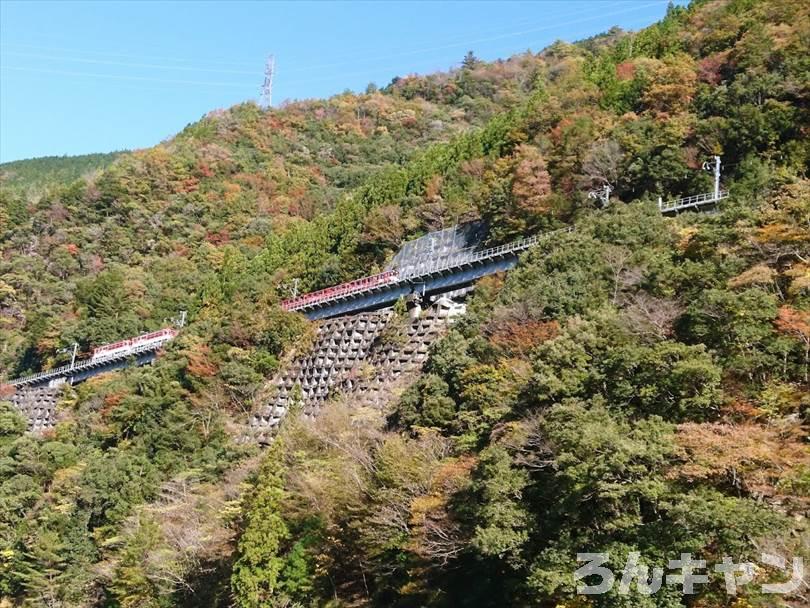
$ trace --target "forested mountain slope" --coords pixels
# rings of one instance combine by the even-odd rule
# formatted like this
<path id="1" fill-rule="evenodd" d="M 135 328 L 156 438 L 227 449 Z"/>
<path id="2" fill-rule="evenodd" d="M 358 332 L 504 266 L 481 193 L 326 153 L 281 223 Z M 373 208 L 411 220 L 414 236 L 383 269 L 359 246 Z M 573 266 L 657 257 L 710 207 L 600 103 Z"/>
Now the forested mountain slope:
<path id="1" fill-rule="evenodd" d="M 19 372 L 53 362 L 55 347 L 78 338 L 84 346 L 151 327 L 180 308 L 194 309 L 214 303 L 207 292 L 220 290 L 222 275 L 251 260 L 255 263 L 269 254 L 280 237 L 308 239 L 311 247 L 319 247 L 326 212 L 335 207 L 345 192 L 359 185 L 376 170 L 401 164 L 433 142 L 445 141 L 526 97 L 531 91 L 531 77 L 541 61 L 530 55 L 496 65 L 473 65 L 459 80 L 454 102 L 440 105 L 418 98 L 374 92 L 292 104 L 280 110 L 265 113 L 252 103 L 212 113 L 165 144 L 123 156 L 99 176 L 57 188 L 35 201 L 5 189 L 2 221 L 4 292 L 8 323 L 0 365 Z M 336 259 L 323 269 L 307 262 L 308 285 L 347 278 L 364 266 Z M 96 281 L 116 283 L 119 300 L 104 305 L 118 308 L 101 313 L 90 294 Z M 267 265 L 267 282 L 259 289 L 275 296 L 280 291 L 269 275 L 279 269 Z M 347 220 L 346 232 L 357 228 L 362 219 L 360 207 Z M 379 240 L 398 238 L 398 234 L 377 236 L 372 229 L 368 237 L 371 246 Z M 513 99 L 498 105 L 489 98 L 498 92 Z M 478 82 L 490 83 L 494 89 L 483 94 L 475 90 Z M 115 318 L 114 325 L 106 328 L 104 318 Z M 187 291 L 188 285 L 200 286 L 200 291 Z M 396 224 L 386 230 L 402 230 Z"/>
<path id="2" fill-rule="evenodd" d="M 646 565 L 663 567 L 687 551 L 708 562 L 758 560 L 762 550 L 810 558 L 806 517 L 810 487 L 808 359 L 810 355 L 809 10 L 798 0 L 718 0 L 670 10 L 662 22 L 635 34 L 616 31 L 574 45 L 565 43 L 491 64 L 469 57 L 452 73 L 398 79 L 382 91 L 295 103 L 265 112 L 250 103 L 210 114 L 161 146 L 123 155 L 97 176 L 62 185 L 35 199 L 4 189 L 0 214 L 0 366 L 7 376 L 56 364 L 74 339 L 84 347 L 158 327 L 181 309 L 189 311 L 189 326 L 153 367 L 98 378 L 65 392 L 65 421 L 45 438 L 26 436 L 20 417 L 8 406 L 0 415 L 0 591 L 13 605 L 40 606 L 617 606 L 801 606 L 808 589 L 787 598 L 759 594 L 761 583 L 785 578 L 765 567 L 737 598 L 727 596 L 720 573 L 687 598 L 672 584 L 655 594 L 576 596 L 576 552 L 609 552 L 616 572 L 635 551 Z M 312 331 L 307 320 L 278 308 L 295 278 L 306 291 L 379 269 L 403 239 L 472 217 L 488 219 L 496 243 L 572 223 L 576 230 L 533 249 L 509 275 L 480 281 L 464 319 L 434 348 L 423 374 L 390 412 L 366 412 L 335 402 L 312 424 L 288 416 L 276 442 L 263 453 L 236 440 L 259 388 Z M 711 178 L 700 166 L 710 154 L 722 155 L 729 198 L 716 214 L 662 218 L 653 201 L 711 190 Z M 614 190 L 611 206 L 598 210 L 585 194 L 608 183 Z"/>
<path id="3" fill-rule="evenodd" d="M 20 190 L 31 196 L 31 190 L 42 190 L 50 186 L 61 184 L 74 180 L 98 170 L 105 168 L 113 162 L 120 152 L 69 156 L 54 156 L 12 161 L 0 164 L 0 180 L 3 190 Z"/>

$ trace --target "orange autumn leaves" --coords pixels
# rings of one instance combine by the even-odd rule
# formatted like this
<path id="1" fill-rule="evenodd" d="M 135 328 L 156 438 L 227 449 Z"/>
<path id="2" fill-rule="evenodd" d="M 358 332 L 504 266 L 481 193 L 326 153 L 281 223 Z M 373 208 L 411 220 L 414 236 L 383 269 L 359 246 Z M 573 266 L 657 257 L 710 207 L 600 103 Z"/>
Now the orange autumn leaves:
<path id="1" fill-rule="evenodd" d="M 806 486 L 810 480 L 810 452 L 803 440 L 801 429 L 795 426 L 781 427 L 774 425 L 711 423 L 685 423 L 678 426 L 675 438 L 679 453 L 679 462 L 670 472 L 670 477 L 691 483 L 700 482 L 725 483 L 746 494 L 765 500 L 780 498 L 795 501 L 810 502 L 806 487 L 802 490 L 799 485 Z"/>

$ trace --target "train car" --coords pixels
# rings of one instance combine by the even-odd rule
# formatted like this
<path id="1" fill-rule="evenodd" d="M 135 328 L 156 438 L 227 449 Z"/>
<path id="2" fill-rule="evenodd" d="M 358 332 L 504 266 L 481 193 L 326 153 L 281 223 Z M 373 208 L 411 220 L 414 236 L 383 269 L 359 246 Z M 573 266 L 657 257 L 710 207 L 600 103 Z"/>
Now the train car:
<path id="1" fill-rule="evenodd" d="M 390 270 L 385 272 L 309 293 L 295 298 L 285 300 L 280 304 L 284 310 L 296 310 L 305 306 L 347 295 L 372 289 L 392 283 L 396 283 L 398 279 L 398 275 L 396 270 Z"/>
<path id="2" fill-rule="evenodd" d="M 132 339 L 133 346 L 137 346 L 155 343 L 158 342 L 164 342 L 173 339 L 178 333 L 177 329 L 169 328 L 162 328 L 164 329 L 142 335 Z"/>
<path id="3" fill-rule="evenodd" d="M 129 351 L 131 340 L 127 339 L 93 348 L 91 359 L 93 361 L 114 357 Z"/>
<path id="4" fill-rule="evenodd" d="M 178 332 L 176 329 L 168 327 L 160 330 L 135 337 L 100 346 L 93 349 L 90 361 L 96 361 L 123 356 L 140 349 L 147 349 L 151 346 L 158 347 L 174 338 Z"/>

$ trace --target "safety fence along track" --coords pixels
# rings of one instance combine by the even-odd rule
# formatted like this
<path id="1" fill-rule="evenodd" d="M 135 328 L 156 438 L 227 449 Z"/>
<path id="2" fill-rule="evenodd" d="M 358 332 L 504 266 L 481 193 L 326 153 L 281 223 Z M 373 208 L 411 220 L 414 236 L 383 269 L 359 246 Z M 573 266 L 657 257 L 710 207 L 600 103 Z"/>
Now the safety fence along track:
<path id="1" fill-rule="evenodd" d="M 418 283 L 423 279 L 441 273 L 451 273 L 495 259 L 517 254 L 530 248 L 542 241 L 566 232 L 570 232 L 573 228 L 567 227 L 506 244 L 477 251 L 473 248 L 462 249 L 439 259 L 433 264 L 421 265 L 402 273 L 395 270 L 391 270 L 332 287 L 313 292 L 294 298 L 282 301 L 282 307 L 289 311 L 307 310 L 319 307 L 335 301 L 383 290 L 399 285 L 410 283 Z"/>
<path id="2" fill-rule="evenodd" d="M 664 214 L 671 213 L 675 213 L 689 209 L 695 209 L 714 204 L 720 200 L 727 198 L 730 194 L 726 191 L 720 191 L 716 193 L 713 192 L 700 194 L 665 202 L 659 200 L 659 211 Z"/>
<path id="3" fill-rule="evenodd" d="M 67 378 L 95 370 L 100 370 L 133 357 L 137 357 L 160 350 L 166 343 L 173 339 L 174 335 L 167 335 L 161 339 L 142 344 L 136 344 L 124 349 L 118 349 L 115 353 L 94 358 L 71 365 L 66 365 L 25 376 L 9 381 L 8 384 L 18 387 L 44 384 L 50 381 L 60 378 Z"/>
<path id="4" fill-rule="evenodd" d="M 290 311 L 299 310 L 315 304 L 321 304 L 352 295 L 367 292 L 397 282 L 397 271 L 391 270 L 313 292 L 281 302 L 283 308 Z"/>
<path id="5" fill-rule="evenodd" d="M 350 308 L 341 303 L 357 300 L 354 310 L 359 310 L 395 300 L 404 293 L 403 288 L 408 285 L 426 284 L 436 276 L 458 274 L 459 282 L 463 282 L 467 277 L 475 279 L 488 273 L 504 270 L 494 261 L 515 258 L 519 253 L 532 247 L 540 242 L 572 230 L 571 226 L 487 249 L 477 250 L 475 246 L 460 248 L 443 255 L 437 255 L 435 259 L 423 259 L 417 263 L 408 263 L 396 268 L 377 274 L 282 301 L 284 310 L 305 312 L 310 318 L 319 318 L 350 312 Z M 675 214 L 682 211 L 709 208 L 729 196 L 728 192 L 719 189 L 719 183 L 713 192 L 700 194 L 665 202 L 659 198 L 658 207 L 661 214 Z M 470 269 L 482 270 L 488 263 L 491 267 L 486 272 L 475 274 Z M 452 281 L 446 281 L 444 287 L 450 288 Z M 445 230 L 434 234 L 445 234 Z M 453 227 L 453 235 L 458 227 Z"/>

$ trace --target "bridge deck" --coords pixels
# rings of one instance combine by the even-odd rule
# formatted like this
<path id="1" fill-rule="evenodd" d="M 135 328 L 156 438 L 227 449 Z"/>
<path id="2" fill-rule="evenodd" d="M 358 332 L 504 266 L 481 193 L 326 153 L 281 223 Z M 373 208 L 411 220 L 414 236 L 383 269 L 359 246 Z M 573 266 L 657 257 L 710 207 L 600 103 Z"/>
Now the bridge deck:
<path id="1" fill-rule="evenodd" d="M 442 288 L 447 289 L 463 285 L 488 274 L 509 268 L 515 264 L 499 264 L 497 260 L 516 260 L 517 254 L 532 247 L 541 241 L 561 233 L 571 231 L 573 227 L 569 227 L 476 252 L 474 247 L 463 248 L 439 258 L 432 264 L 407 265 L 404 269 L 388 271 L 311 293 L 283 302 L 282 306 L 287 310 L 302 312 L 311 319 L 317 319 L 380 307 L 414 291 L 417 285 L 424 294 Z M 692 209 L 697 210 L 715 205 L 730 195 L 727 191 L 720 190 L 664 202 L 659 200 L 659 211 L 664 215 L 675 214 Z M 448 277 L 448 280 L 437 280 L 437 277 Z"/>

